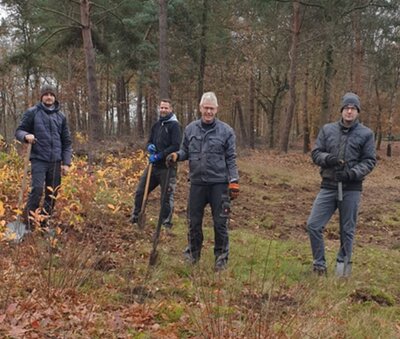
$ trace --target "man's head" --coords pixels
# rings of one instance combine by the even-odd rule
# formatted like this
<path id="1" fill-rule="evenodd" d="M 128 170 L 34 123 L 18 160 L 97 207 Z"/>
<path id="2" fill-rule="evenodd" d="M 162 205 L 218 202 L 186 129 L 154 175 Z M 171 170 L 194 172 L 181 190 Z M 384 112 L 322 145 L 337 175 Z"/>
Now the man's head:
<path id="1" fill-rule="evenodd" d="M 360 99 L 355 93 L 349 92 L 344 95 L 342 99 L 341 110 L 343 123 L 348 124 L 350 124 L 354 122 L 358 117 L 361 108 Z"/>
<path id="2" fill-rule="evenodd" d="M 56 91 L 54 87 L 50 85 L 45 85 L 41 88 L 40 93 L 40 99 L 43 104 L 49 107 L 53 105 L 56 100 Z"/>
<path id="3" fill-rule="evenodd" d="M 207 92 L 202 95 L 202 97 L 200 101 L 200 109 L 202 121 L 207 124 L 209 124 L 213 122 L 215 118 L 215 116 L 218 110 L 218 103 L 217 98 L 214 92 Z"/>
<path id="4" fill-rule="evenodd" d="M 160 116 L 163 117 L 167 116 L 168 114 L 172 112 L 172 107 L 171 100 L 169 99 L 161 99 L 159 108 L 160 112 Z"/>

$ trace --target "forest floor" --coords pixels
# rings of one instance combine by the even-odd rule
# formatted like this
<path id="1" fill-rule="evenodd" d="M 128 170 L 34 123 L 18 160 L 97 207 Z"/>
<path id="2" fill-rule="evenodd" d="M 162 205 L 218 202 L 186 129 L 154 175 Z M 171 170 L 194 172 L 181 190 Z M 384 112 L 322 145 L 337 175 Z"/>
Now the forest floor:
<path id="1" fill-rule="evenodd" d="M 38 232 L 18 245 L 3 241 L 0 245 L 0 336 L 14 338 L 253 338 L 278 337 L 400 337 L 400 157 L 400 148 L 395 144 L 392 158 L 387 158 L 381 150 L 377 167 L 365 181 L 356 234 L 352 277 L 346 280 L 334 278 L 334 259 L 339 243 L 337 214 L 332 219 L 325 231 L 326 248 L 329 267 L 328 277 L 316 277 L 311 274 L 312 258 L 305 224 L 320 183 L 318 169 L 308 156 L 295 151 L 282 155 L 267 151 L 238 150 L 238 163 L 240 174 L 240 197 L 233 202 L 230 222 L 231 250 L 228 270 L 220 273 L 213 272 L 213 231 L 208 208 L 204 222 L 205 241 L 200 264 L 192 267 L 184 262 L 182 254 L 186 244 L 187 164 L 180 165 L 175 200 L 174 228 L 170 231 L 162 230 L 156 266 L 148 266 L 151 243 L 159 211 L 159 188 L 149 196 L 146 228 L 142 232 L 128 222 L 135 187 L 147 160 L 141 152 L 109 154 L 99 159 L 95 167 L 88 167 L 84 159 L 76 160 L 72 173 L 65 179 L 55 213 L 48 225 L 57 231 L 53 238 Z M 21 175 L 21 162 L 17 154 L 1 153 L 0 162 L 0 220 L 2 227 L 14 217 Z"/>

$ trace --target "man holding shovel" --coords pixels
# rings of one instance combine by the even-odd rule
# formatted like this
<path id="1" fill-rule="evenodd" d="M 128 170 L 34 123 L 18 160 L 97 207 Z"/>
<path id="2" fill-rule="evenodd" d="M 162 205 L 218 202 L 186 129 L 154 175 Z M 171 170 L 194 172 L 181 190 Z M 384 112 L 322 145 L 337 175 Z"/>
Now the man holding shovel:
<path id="1" fill-rule="evenodd" d="M 188 233 L 188 246 L 184 253 L 185 258 L 188 262 L 193 264 L 199 261 L 203 242 L 202 222 L 206 205 L 210 204 L 213 219 L 215 240 L 214 248 L 215 264 L 215 271 L 221 271 L 227 267 L 229 251 L 228 225 L 230 209 L 230 200 L 239 197 L 239 177 L 236 162 L 236 148 L 235 133 L 229 125 L 216 118 L 218 107 L 217 96 L 212 92 L 205 92 L 202 97 L 200 103 L 201 118 L 191 123 L 185 128 L 183 141 L 180 150 L 169 155 L 166 160 L 170 167 L 177 161 L 189 160 L 190 189 L 188 207 L 189 228 Z"/>
<path id="2" fill-rule="evenodd" d="M 31 144 L 31 151 L 30 155 L 32 179 L 31 180 L 31 189 L 29 195 L 28 201 L 24 210 L 23 217 L 24 222 L 28 225 L 28 229 L 33 230 L 32 215 L 39 207 L 44 188 L 46 187 L 43 207 L 41 213 L 46 218 L 50 216 L 53 210 L 58 189 L 61 183 L 61 175 L 68 172 L 71 164 L 72 152 L 72 143 L 70 133 L 65 115 L 60 110 L 60 105 L 56 98 L 56 91 L 54 87 L 46 85 L 41 88 L 40 97 L 40 102 L 25 112 L 15 134 L 16 138 L 21 142 Z M 41 224 L 44 225 L 45 218 Z"/>
<path id="3" fill-rule="evenodd" d="M 149 165 L 144 172 L 141 177 L 136 191 L 133 212 L 130 221 L 134 224 L 139 223 L 140 228 L 143 228 L 144 218 L 144 209 L 146 202 L 148 193 L 152 192 L 159 184 L 163 193 L 165 185 L 169 185 L 163 202 L 161 197 L 162 223 L 164 227 L 170 229 L 172 226 L 172 220 L 174 197 L 174 193 L 176 185 L 176 168 L 172 169 L 169 174 L 169 182 L 166 182 L 168 169 L 165 163 L 165 159 L 168 154 L 178 150 L 181 142 L 181 127 L 172 109 L 171 101 L 168 99 L 162 99 L 159 106 L 160 116 L 159 120 L 152 126 L 150 135 L 147 145 L 147 150 L 149 154 Z"/>
<path id="4" fill-rule="evenodd" d="M 337 122 L 326 124 L 321 128 L 312 153 L 313 162 L 321 167 L 320 173 L 322 178 L 321 189 L 314 202 L 307 224 L 313 257 L 313 271 L 319 275 L 326 275 L 327 271 L 323 235 L 323 230 L 335 211 L 339 209 L 340 229 L 340 246 L 336 259 L 336 275 L 340 277 L 347 277 L 351 275 L 353 241 L 354 237 L 363 181 L 376 165 L 375 146 L 373 132 L 358 121 L 358 116 L 361 108 L 359 96 L 350 92 L 343 96 L 341 106 L 341 119 Z"/>

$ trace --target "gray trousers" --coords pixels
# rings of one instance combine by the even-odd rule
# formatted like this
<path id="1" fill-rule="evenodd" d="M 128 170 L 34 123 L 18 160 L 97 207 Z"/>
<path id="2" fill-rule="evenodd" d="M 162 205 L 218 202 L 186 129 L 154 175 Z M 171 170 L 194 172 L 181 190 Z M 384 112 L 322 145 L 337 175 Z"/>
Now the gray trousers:
<path id="1" fill-rule="evenodd" d="M 188 246 L 185 253 L 191 257 L 194 261 L 199 261 L 203 242 L 203 237 L 202 224 L 206 205 L 210 204 L 214 227 L 214 251 L 215 261 L 228 262 L 229 248 L 228 223 L 230 211 L 230 200 L 228 194 L 228 184 L 197 185 L 193 183 L 190 188 L 188 207 L 188 221 L 189 225 L 188 236 Z"/>
<path id="2" fill-rule="evenodd" d="M 313 257 L 313 265 L 326 268 L 325 250 L 323 236 L 323 232 L 326 225 L 336 210 L 339 209 L 340 229 L 340 247 L 337 256 L 337 262 L 342 262 L 351 263 L 352 250 L 359 206 L 361 194 L 361 191 L 343 191 L 343 202 L 337 200 L 337 190 L 321 189 L 315 200 L 307 223 L 307 227 L 309 235 Z"/>

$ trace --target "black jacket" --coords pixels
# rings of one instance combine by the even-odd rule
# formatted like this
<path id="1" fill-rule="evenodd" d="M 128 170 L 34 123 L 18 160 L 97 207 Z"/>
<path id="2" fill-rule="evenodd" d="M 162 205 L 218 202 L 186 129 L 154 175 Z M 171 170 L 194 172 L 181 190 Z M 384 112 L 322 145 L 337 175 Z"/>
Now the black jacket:
<path id="1" fill-rule="evenodd" d="M 72 143 L 70 134 L 65 115 L 59 111 L 59 104 L 56 100 L 53 110 L 48 108 L 40 102 L 35 106 L 28 109 L 24 114 L 15 134 L 16 138 L 21 142 L 25 142 L 25 136 L 32 133 L 37 141 L 33 144 L 30 158 L 50 162 L 62 161 L 62 165 L 70 165 L 72 156 Z"/>
<path id="2" fill-rule="evenodd" d="M 161 160 L 157 162 L 153 165 L 156 167 L 166 168 L 165 159 L 168 154 L 178 151 L 180 146 L 181 140 L 182 138 L 181 127 L 174 113 L 172 113 L 165 117 L 162 117 L 152 126 L 150 136 L 148 140 L 148 144 L 154 144 L 157 150 L 156 154 L 157 153 L 161 155 Z"/>

